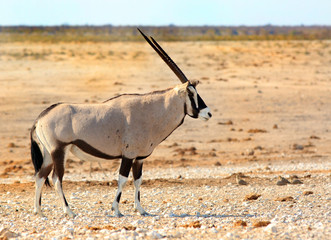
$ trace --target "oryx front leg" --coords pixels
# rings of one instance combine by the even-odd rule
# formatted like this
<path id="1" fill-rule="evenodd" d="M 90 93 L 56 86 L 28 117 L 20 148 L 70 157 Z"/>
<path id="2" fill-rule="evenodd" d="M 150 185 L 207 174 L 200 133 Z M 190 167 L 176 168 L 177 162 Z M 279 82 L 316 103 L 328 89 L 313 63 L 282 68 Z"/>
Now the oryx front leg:
<path id="1" fill-rule="evenodd" d="M 116 211 L 115 212 L 115 216 L 118 217 L 124 216 L 120 213 L 119 208 L 119 204 L 122 193 L 122 191 L 128 179 L 129 173 L 131 169 L 132 163 L 133 160 L 131 159 L 122 158 L 119 175 L 118 182 L 118 189 L 114 200 L 112 206 L 112 210 Z"/>
<path id="2" fill-rule="evenodd" d="M 135 208 L 140 214 L 145 216 L 148 215 L 149 215 L 142 207 L 140 201 L 140 188 L 142 181 L 142 174 L 143 160 L 135 160 L 132 166 L 132 170 L 133 174 L 135 191 L 135 200 L 134 202 Z"/>
<path id="3" fill-rule="evenodd" d="M 76 216 L 71 210 L 69 207 L 68 203 L 63 192 L 62 185 L 62 181 L 64 173 L 65 152 L 65 148 L 57 148 L 52 154 L 52 156 L 54 164 L 54 169 L 52 178 L 55 189 L 57 192 L 62 202 L 64 214 L 65 214 L 72 218 Z"/>

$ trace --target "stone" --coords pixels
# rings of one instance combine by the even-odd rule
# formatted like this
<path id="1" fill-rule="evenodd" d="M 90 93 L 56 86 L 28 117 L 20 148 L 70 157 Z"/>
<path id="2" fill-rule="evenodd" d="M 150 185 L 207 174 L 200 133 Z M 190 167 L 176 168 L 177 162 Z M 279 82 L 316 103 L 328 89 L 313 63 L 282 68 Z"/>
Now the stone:
<path id="1" fill-rule="evenodd" d="M 258 222 L 254 222 L 253 225 L 254 228 L 263 227 L 267 226 L 272 222 L 268 221 L 256 221 Z"/>
<path id="2" fill-rule="evenodd" d="M 19 235 L 14 232 L 11 231 L 7 228 L 3 228 L 0 232 L 0 239 L 6 239 L 15 238 L 19 236 Z"/>
<path id="3" fill-rule="evenodd" d="M 285 196 L 287 197 L 279 197 L 274 199 L 275 201 L 279 201 L 283 202 L 288 201 L 294 201 L 294 198 L 290 196 Z"/>
<path id="4" fill-rule="evenodd" d="M 256 200 L 262 195 L 258 194 L 248 194 L 250 195 L 246 195 L 244 199 L 246 201 L 252 200 Z"/>
<path id="5" fill-rule="evenodd" d="M 271 233 L 277 233 L 277 228 L 275 223 L 272 223 L 268 225 L 264 230 Z"/>
<path id="6" fill-rule="evenodd" d="M 233 226 L 236 227 L 247 227 L 247 223 L 246 222 L 242 220 L 237 220 L 239 221 L 234 222 Z"/>
<path id="7" fill-rule="evenodd" d="M 279 175 L 279 180 L 276 184 L 279 186 L 283 186 L 291 183 L 287 180 L 287 179 L 280 176 Z"/>
<path id="8" fill-rule="evenodd" d="M 303 195 L 310 195 L 314 193 L 311 191 L 305 191 L 304 190 Z"/>
<path id="9" fill-rule="evenodd" d="M 296 179 L 292 181 L 292 184 L 303 184 L 303 182 L 298 179 Z"/>

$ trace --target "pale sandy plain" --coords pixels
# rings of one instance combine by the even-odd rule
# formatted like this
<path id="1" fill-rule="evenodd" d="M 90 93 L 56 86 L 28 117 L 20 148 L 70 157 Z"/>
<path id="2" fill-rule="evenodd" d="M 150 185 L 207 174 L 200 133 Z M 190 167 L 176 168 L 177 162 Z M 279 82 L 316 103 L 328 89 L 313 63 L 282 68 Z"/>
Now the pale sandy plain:
<path id="1" fill-rule="evenodd" d="M 142 190 L 142 203 L 153 216 L 141 217 L 133 213 L 133 185 L 129 185 L 124 189 L 121 208 L 126 217 L 117 219 L 109 209 L 116 190 L 118 161 L 101 162 L 103 169 L 108 170 L 105 177 L 98 164 L 93 162 L 91 175 L 89 164 L 70 157 L 64 179 L 64 189 L 70 203 L 78 216 L 73 220 L 63 216 L 58 199 L 52 188 L 44 191 L 43 206 L 47 219 L 33 215 L 33 170 L 29 153 L 29 129 L 40 112 L 53 103 L 61 102 L 88 103 L 100 102 L 122 93 L 143 93 L 175 86 L 180 81 L 145 42 L 81 43 L 6 43 L 0 45 L 0 232 L 0 236 L 21 238 L 62 239 L 108 238 L 139 239 L 151 238 L 224 239 L 330 239 L 331 230 L 331 147 L 331 41 L 243 41 L 239 42 L 163 42 L 162 45 L 190 79 L 200 80 L 198 91 L 211 110 L 213 117 L 208 123 L 186 117 L 184 124 L 156 149 L 152 156 L 145 160 Z M 291 181 L 297 177 L 303 184 L 276 185 L 279 175 Z M 254 193 L 261 195 L 257 200 L 244 201 L 245 195 Z M 293 197 L 283 202 L 274 200 L 278 197 Z M 238 177 L 246 181 L 249 185 L 238 185 Z"/>

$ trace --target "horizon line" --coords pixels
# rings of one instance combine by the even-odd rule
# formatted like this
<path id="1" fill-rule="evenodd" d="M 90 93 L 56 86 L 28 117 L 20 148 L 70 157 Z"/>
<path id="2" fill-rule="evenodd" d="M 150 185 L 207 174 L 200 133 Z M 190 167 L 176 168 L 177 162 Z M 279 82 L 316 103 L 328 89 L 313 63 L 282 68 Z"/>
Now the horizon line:
<path id="1" fill-rule="evenodd" d="M 237 25 L 215 25 L 211 24 L 211 25 L 207 24 L 197 25 L 179 25 L 175 24 L 161 25 L 136 24 L 132 25 L 130 24 L 124 25 L 102 24 L 70 24 L 64 23 L 62 24 L 58 24 L 46 25 L 48 24 L 42 25 L 44 24 L 36 25 L 24 24 L 2 25 L 0 23 L 0 27 L 109 27 L 107 26 L 116 27 L 138 27 L 138 26 L 154 28 L 171 27 L 331 27 L 331 24 L 297 24 L 291 25 L 293 24 L 283 25 L 271 24 L 251 25 L 247 25 L 243 24 Z"/>

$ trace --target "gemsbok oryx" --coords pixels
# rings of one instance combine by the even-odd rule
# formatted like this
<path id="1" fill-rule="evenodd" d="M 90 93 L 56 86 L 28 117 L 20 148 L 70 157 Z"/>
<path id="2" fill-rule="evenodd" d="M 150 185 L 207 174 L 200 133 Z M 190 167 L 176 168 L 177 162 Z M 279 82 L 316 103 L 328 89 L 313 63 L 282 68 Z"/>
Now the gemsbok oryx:
<path id="1" fill-rule="evenodd" d="M 115 212 L 115 216 L 122 216 L 119 210 L 119 204 L 123 188 L 127 181 L 131 168 L 133 173 L 135 192 L 135 209 L 142 215 L 148 215 L 140 203 L 140 186 L 142 182 L 142 173 L 143 159 L 149 156 L 158 145 L 163 141 L 177 128 L 182 124 L 186 115 L 204 120 L 208 120 L 212 116 L 209 109 L 197 92 L 196 88 L 197 82 L 188 80 L 179 68 L 152 37 L 148 38 L 138 29 L 145 39 L 179 78 L 182 84 L 169 89 L 143 94 L 125 94 L 114 97 L 102 103 L 82 104 L 57 103 L 44 110 L 35 121 L 30 132 L 31 142 L 31 156 L 35 171 L 35 180 L 36 186 L 35 191 L 34 212 L 41 215 L 41 192 L 44 184 L 49 185 L 48 176 L 53 169 L 52 182 L 62 202 L 64 213 L 72 217 L 76 216 L 70 209 L 62 188 L 62 182 L 67 153 L 70 152 L 81 160 L 108 160 L 122 158 L 119 171 L 118 188 L 112 207 Z"/>

